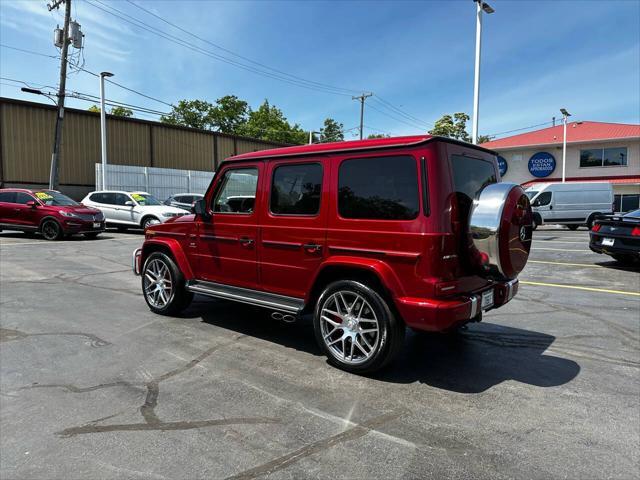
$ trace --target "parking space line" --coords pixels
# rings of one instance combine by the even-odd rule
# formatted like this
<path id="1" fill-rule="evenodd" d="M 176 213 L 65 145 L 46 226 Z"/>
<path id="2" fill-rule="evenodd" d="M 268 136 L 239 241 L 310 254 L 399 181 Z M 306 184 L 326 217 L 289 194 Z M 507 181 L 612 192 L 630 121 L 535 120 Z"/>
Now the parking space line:
<path id="1" fill-rule="evenodd" d="M 532 250 L 544 250 L 551 251 L 572 252 L 583 252 L 592 253 L 591 250 L 583 249 L 580 250 L 570 249 L 552 248 L 536 247 L 532 247 Z"/>
<path id="2" fill-rule="evenodd" d="M 549 240 L 538 240 L 534 239 L 534 242 L 549 243 L 573 244 L 579 244 L 584 245 L 584 244 L 589 242 L 588 238 L 584 241 L 569 241 Z"/>
<path id="3" fill-rule="evenodd" d="M 564 262 L 545 261 L 535 260 L 528 260 L 527 264 L 528 263 L 550 264 L 555 265 L 577 266 L 584 267 L 606 268 L 608 268 L 602 265 L 574 263 Z"/>
<path id="4" fill-rule="evenodd" d="M 539 286 L 573 289 L 596 292 L 605 293 L 627 295 L 640 297 L 640 293 L 634 292 L 616 290 L 606 289 L 591 287 L 587 287 L 574 285 L 558 284 L 538 282 L 526 281 L 521 280 L 520 284 Z"/>

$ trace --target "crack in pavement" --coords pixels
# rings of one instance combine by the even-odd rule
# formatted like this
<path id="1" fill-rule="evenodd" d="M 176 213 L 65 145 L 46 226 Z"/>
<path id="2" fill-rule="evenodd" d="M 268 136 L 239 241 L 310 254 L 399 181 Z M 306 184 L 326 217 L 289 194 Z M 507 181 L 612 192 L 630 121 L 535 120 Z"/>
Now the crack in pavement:
<path id="1" fill-rule="evenodd" d="M 253 468 L 249 469 L 227 478 L 226 480 L 250 480 L 262 476 L 267 476 L 277 471 L 284 469 L 308 456 L 327 450 L 339 444 L 360 438 L 383 425 L 409 413 L 409 410 L 402 408 L 377 416 L 362 423 L 354 426 L 336 435 L 318 441 L 305 446 L 295 451 Z"/>
<path id="2" fill-rule="evenodd" d="M 95 347 L 99 347 L 111 345 L 112 344 L 93 334 L 80 332 L 52 332 L 32 333 L 28 333 L 13 329 L 0 328 L 0 343 L 32 337 L 41 336 L 79 336 L 87 338 L 91 341 L 91 346 Z"/>
<path id="3" fill-rule="evenodd" d="M 161 382 L 177 376 L 193 368 L 210 356 L 216 351 L 236 343 L 247 335 L 243 334 L 235 337 L 230 341 L 209 348 L 193 359 L 181 366 L 160 375 L 144 383 L 121 381 L 106 383 L 85 387 L 81 387 L 71 384 L 35 384 L 23 387 L 19 390 L 41 388 L 61 388 L 75 394 L 80 394 L 108 388 L 144 386 L 147 391 L 144 403 L 139 410 L 145 422 L 139 423 L 99 425 L 97 423 L 112 418 L 117 415 L 111 415 L 94 420 L 84 425 L 67 428 L 55 434 L 67 438 L 82 434 L 99 433 L 119 431 L 186 430 L 212 426 L 240 424 L 269 424 L 280 423 L 281 419 L 258 416 L 254 417 L 241 417 L 194 421 L 181 421 L 167 422 L 160 419 L 155 411 L 158 404 Z"/>

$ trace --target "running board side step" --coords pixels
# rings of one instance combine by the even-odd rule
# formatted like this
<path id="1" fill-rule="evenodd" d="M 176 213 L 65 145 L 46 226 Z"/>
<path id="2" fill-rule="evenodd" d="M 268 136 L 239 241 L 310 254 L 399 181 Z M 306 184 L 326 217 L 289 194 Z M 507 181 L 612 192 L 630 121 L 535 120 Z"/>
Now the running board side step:
<path id="1" fill-rule="evenodd" d="M 274 294 L 267 292 L 204 281 L 192 280 L 187 282 L 185 286 L 189 291 L 207 296 L 235 301 L 265 308 L 292 313 L 299 313 L 304 306 L 304 300 L 298 298 Z"/>

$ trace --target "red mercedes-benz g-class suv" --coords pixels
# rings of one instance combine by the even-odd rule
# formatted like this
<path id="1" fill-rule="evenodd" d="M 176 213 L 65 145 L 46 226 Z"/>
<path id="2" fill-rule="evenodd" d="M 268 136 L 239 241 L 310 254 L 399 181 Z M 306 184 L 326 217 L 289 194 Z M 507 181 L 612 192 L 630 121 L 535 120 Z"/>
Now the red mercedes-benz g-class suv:
<path id="1" fill-rule="evenodd" d="M 495 152 L 450 139 L 425 135 L 289 147 L 255 152 L 232 157 L 221 165 L 203 199 L 195 204 L 194 213 L 146 229 L 144 246 L 133 253 L 133 269 L 142 276 L 142 291 L 151 310 L 160 314 L 174 314 L 187 307 L 195 293 L 273 309 L 273 317 L 291 321 L 302 314 L 312 314 L 316 339 L 332 364 L 352 372 L 371 372 L 389 363 L 402 347 L 406 326 L 423 331 L 446 331 L 481 318 L 483 312 L 505 304 L 517 293 L 517 275 L 525 266 L 531 246 L 531 208 L 521 186 L 500 182 Z"/>

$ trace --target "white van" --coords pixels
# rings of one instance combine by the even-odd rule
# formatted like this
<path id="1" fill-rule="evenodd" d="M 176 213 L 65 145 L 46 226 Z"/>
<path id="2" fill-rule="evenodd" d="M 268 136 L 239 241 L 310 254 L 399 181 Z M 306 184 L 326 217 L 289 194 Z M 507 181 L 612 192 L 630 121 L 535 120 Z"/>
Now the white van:
<path id="1" fill-rule="evenodd" d="M 543 183 L 534 185 L 524 190 L 530 199 L 533 212 L 533 229 L 542 224 L 558 224 L 565 225 L 573 231 L 582 225 L 591 228 L 596 217 L 613 213 L 614 194 L 611 184 L 607 183 Z"/>

